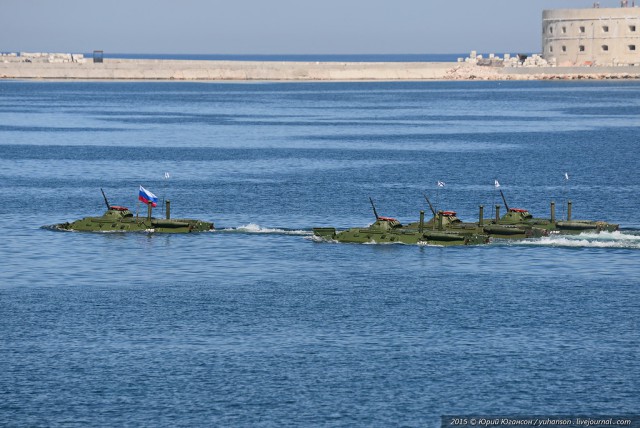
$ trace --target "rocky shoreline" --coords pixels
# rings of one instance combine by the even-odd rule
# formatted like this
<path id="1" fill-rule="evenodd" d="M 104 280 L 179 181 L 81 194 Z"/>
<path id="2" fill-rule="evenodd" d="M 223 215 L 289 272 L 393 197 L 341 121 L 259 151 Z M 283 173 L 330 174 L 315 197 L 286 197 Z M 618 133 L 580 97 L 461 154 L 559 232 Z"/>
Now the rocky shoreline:
<path id="1" fill-rule="evenodd" d="M 496 68 L 465 64 L 453 67 L 447 75 L 445 80 L 633 80 L 640 79 L 640 67 L 558 67 L 550 66 L 526 68 Z"/>

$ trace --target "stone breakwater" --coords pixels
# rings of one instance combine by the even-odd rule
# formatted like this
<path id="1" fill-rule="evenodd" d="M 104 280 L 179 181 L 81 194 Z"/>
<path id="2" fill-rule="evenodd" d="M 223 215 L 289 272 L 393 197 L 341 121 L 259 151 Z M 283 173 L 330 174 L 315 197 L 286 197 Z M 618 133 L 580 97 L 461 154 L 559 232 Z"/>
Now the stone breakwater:
<path id="1" fill-rule="evenodd" d="M 640 67 L 558 67 L 548 66 L 526 67 L 505 67 L 463 63 L 412 62 L 408 63 L 394 62 L 367 63 L 361 62 L 288 62 L 266 61 L 208 61 L 172 60 L 104 59 L 104 63 L 94 63 L 89 61 L 73 62 L 25 62 L 12 59 L 0 62 L 0 78 L 12 79 L 148 80 L 209 81 L 345 81 L 368 80 L 390 81 L 403 80 L 535 80 L 558 79 L 640 79 Z"/>

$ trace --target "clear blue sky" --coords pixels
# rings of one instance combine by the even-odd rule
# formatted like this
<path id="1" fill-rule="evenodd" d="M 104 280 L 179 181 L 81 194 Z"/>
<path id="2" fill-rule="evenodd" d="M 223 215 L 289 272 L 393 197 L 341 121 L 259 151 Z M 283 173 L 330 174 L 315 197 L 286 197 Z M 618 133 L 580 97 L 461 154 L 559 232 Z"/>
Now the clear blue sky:
<path id="1" fill-rule="evenodd" d="M 89 52 L 99 48 L 108 53 L 242 54 L 359 54 L 466 53 L 472 50 L 489 53 L 539 52 L 541 48 L 541 14 L 544 9 L 555 9 L 592 7 L 593 1 L 583 0 L 256 0 L 0 0 L 0 52 Z M 600 0 L 601 7 L 619 7 L 619 0 Z"/>

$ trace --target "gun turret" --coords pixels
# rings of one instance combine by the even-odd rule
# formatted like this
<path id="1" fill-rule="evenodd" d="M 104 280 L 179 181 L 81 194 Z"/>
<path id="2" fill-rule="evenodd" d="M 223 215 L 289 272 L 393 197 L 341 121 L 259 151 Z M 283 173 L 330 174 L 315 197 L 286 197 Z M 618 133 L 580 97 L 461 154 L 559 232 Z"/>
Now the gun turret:
<path id="1" fill-rule="evenodd" d="M 369 197 L 369 198 L 373 211 L 376 218 L 377 221 L 379 218 L 378 214 L 373 201 L 371 197 Z"/>
<path id="2" fill-rule="evenodd" d="M 507 214 L 510 210 L 505 197 L 501 189 L 499 190 L 507 212 Z"/>
<path id="3" fill-rule="evenodd" d="M 430 201 L 426 195 L 427 194 L 423 194 L 425 199 L 427 202 L 432 213 L 435 218 L 436 216 L 436 212 Z"/>
<path id="4" fill-rule="evenodd" d="M 108 210 L 111 208 L 107 198 L 105 194 L 105 193 L 101 187 L 100 191 L 101 190 L 104 200 Z"/>

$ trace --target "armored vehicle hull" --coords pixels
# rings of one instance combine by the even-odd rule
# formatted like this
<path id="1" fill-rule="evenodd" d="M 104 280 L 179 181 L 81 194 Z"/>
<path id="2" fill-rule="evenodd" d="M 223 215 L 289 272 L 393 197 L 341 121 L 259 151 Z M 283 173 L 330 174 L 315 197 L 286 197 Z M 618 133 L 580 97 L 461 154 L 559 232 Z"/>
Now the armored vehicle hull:
<path id="1" fill-rule="evenodd" d="M 519 227 L 531 228 L 540 231 L 545 235 L 552 234 L 579 234 L 585 232 L 612 232 L 619 229 L 619 224 L 609 223 L 604 221 L 584 220 L 572 220 L 572 202 L 568 200 L 567 207 L 567 220 L 557 220 L 555 213 L 555 203 L 551 202 L 551 218 L 535 218 L 527 209 L 509 208 L 505 201 L 507 212 L 502 218 L 499 218 L 499 206 L 496 206 L 496 220 L 492 223 L 503 225 L 513 225 Z"/>
<path id="2" fill-rule="evenodd" d="M 353 228 L 342 231 L 338 231 L 334 228 L 313 228 L 314 235 L 327 240 L 331 240 L 343 243 L 358 243 L 362 244 L 371 243 L 379 244 L 392 243 L 399 243 L 411 245 L 434 245 L 441 246 L 464 245 L 473 245 L 484 244 L 488 242 L 488 237 L 485 235 L 477 235 L 473 234 L 465 235 L 454 232 L 446 231 L 426 231 L 422 233 L 415 231 L 406 230 L 389 233 L 381 233 L 370 228 Z"/>
<path id="3" fill-rule="evenodd" d="M 119 211 L 117 207 L 111 207 L 103 216 L 97 217 L 88 217 L 72 222 L 63 223 L 54 225 L 54 229 L 87 232 L 144 232 L 171 233 L 183 233 L 200 232 L 212 230 L 214 227 L 213 223 L 191 219 L 170 219 L 142 218 L 136 217 L 128 210 Z"/>
<path id="4" fill-rule="evenodd" d="M 160 219 L 151 216 L 152 204 L 148 204 L 148 213 L 146 217 L 140 217 L 136 216 L 126 207 L 110 205 L 103 191 L 104 200 L 107 206 L 107 210 L 102 216 L 96 217 L 86 217 L 79 220 L 53 225 L 53 229 L 86 232 L 145 232 L 172 233 L 176 234 L 181 233 L 202 232 L 214 229 L 214 223 L 192 219 L 170 219 L 170 201 L 166 201 L 166 219 Z"/>
<path id="5" fill-rule="evenodd" d="M 484 219 L 484 208 L 480 205 L 479 221 L 475 223 L 462 222 L 454 211 L 440 211 L 436 213 L 428 199 L 425 197 L 434 215 L 432 219 L 425 223 L 426 228 L 464 233 L 485 234 L 497 239 L 516 239 L 537 238 L 554 234 L 578 234 L 584 232 L 610 232 L 618 230 L 619 225 L 602 221 L 580 220 L 571 220 L 571 202 L 568 201 L 567 220 L 557 221 L 555 217 L 555 203 L 551 202 L 551 219 L 535 218 L 527 209 L 509 208 L 502 194 L 508 212 L 500 218 L 500 205 L 495 205 L 495 219 Z M 411 223 L 406 227 L 411 228 L 417 227 L 418 223 Z"/>
<path id="6" fill-rule="evenodd" d="M 324 239 L 345 243 L 375 243 L 379 244 L 388 243 L 399 243 L 411 245 L 433 245 L 442 246 L 465 245 L 475 245 L 488 243 L 489 236 L 471 231 L 437 230 L 428 229 L 424 223 L 424 212 L 421 212 L 421 222 L 408 226 L 403 226 L 394 218 L 376 216 L 376 221 L 371 226 L 360 228 L 352 228 L 338 232 L 334 227 L 313 228 L 314 235 Z"/>

